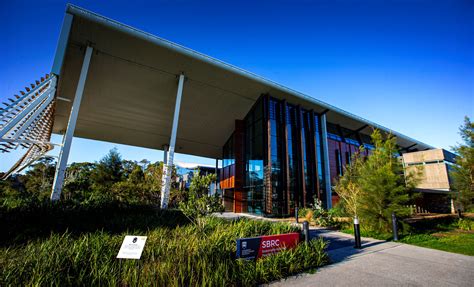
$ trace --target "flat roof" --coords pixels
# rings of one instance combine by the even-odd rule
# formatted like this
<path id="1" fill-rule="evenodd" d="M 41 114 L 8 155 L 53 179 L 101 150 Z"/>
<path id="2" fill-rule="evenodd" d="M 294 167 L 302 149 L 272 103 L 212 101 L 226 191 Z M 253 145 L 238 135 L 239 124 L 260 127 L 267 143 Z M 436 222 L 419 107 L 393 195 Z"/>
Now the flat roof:
<path id="1" fill-rule="evenodd" d="M 54 61 L 52 72 L 59 75 L 57 95 L 72 101 L 57 101 L 53 133 L 64 133 L 72 104 L 86 46 L 90 45 L 94 48 L 74 136 L 136 146 L 158 149 L 169 143 L 177 88 L 177 75 L 184 72 L 186 76 L 183 92 L 177 137 L 176 152 L 214 158 L 222 158 L 222 147 L 234 130 L 235 119 L 243 119 L 260 95 L 268 93 L 272 96 L 320 113 L 327 111 L 327 121 L 355 130 L 367 125 L 360 133 L 370 134 L 372 127 L 394 134 L 400 146 L 421 150 L 433 148 L 428 145 L 272 81 L 219 60 L 73 5 L 68 4 Z"/>

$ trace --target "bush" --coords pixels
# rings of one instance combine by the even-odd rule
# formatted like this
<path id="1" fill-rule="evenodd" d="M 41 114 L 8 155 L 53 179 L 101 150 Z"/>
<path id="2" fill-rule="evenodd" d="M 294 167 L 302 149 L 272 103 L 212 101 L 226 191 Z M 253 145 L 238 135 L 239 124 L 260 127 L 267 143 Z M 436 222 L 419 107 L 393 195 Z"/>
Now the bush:
<path id="1" fill-rule="evenodd" d="M 315 202 L 313 208 L 313 220 L 317 226 L 328 227 L 330 226 L 335 227 L 339 224 L 334 220 L 333 211 L 331 210 L 327 210 L 322 207 L 322 202 L 316 198 L 315 197 Z"/>
<path id="2" fill-rule="evenodd" d="M 211 183 L 215 181 L 216 177 L 216 174 L 199 175 L 199 171 L 192 179 L 188 196 L 187 200 L 182 201 L 179 205 L 179 207 L 185 215 L 195 222 L 199 222 L 199 218 L 203 217 L 209 214 L 216 212 L 224 212 L 224 207 L 218 194 L 208 195 L 209 187 Z"/>
<path id="3" fill-rule="evenodd" d="M 474 230 L 474 220 L 460 218 L 460 220 L 459 218 L 456 224 L 458 226 L 456 227 L 462 230 L 469 231 Z"/>
<path id="4" fill-rule="evenodd" d="M 236 238 L 300 231 L 299 228 L 285 223 L 274 223 L 266 221 L 239 220 L 233 222 L 211 217 L 202 218 L 203 224 L 202 229 L 193 224 L 186 224 L 185 219 L 179 211 L 164 211 L 155 210 L 157 216 L 152 216 L 142 208 L 129 213 L 119 220 L 113 218 L 121 213 L 113 213 L 109 218 L 116 223 L 124 219 L 126 228 L 114 230 L 109 228 L 100 229 L 100 223 L 93 230 L 94 222 L 88 222 L 87 227 L 80 232 L 73 224 L 80 224 L 81 218 L 74 219 L 75 209 L 62 206 L 44 206 L 40 215 L 50 214 L 50 216 L 65 215 L 73 230 L 61 231 L 52 230 L 49 226 L 37 225 L 35 231 L 42 233 L 50 232 L 50 235 L 19 244 L 10 241 L 7 247 L 0 248 L 0 263 L 1 269 L 0 286 L 48 285 L 59 286 L 96 286 L 100 285 L 131 286 L 252 286 L 277 280 L 292 274 L 316 268 L 326 263 L 328 259 L 324 252 L 325 244 L 322 240 L 315 240 L 307 244 L 301 244 L 294 249 L 286 251 L 254 261 L 235 260 Z M 130 260 L 119 261 L 115 258 L 125 234 L 147 235 L 148 239 L 140 261 Z M 23 231 L 34 225 L 31 215 L 21 217 L 27 226 Z M 7 215 L 11 224 L 13 215 L 22 215 L 19 211 Z M 27 212 L 39 211 L 34 207 Z M 103 209 L 99 208 L 90 211 L 98 212 Z M 184 223 L 178 219 L 184 218 Z"/>

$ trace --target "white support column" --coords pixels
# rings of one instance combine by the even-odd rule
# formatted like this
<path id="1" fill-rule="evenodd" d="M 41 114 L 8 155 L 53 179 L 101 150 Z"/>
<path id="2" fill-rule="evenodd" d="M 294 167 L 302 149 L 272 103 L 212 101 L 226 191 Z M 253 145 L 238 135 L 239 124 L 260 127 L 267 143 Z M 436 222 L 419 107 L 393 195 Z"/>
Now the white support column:
<path id="1" fill-rule="evenodd" d="M 53 185 L 52 189 L 51 200 L 55 201 L 59 200 L 63 184 L 69 154 L 73 136 L 76 124 L 81 101 L 82 99 L 85 83 L 87 76 L 90 62 L 93 50 L 93 48 L 88 46 L 86 50 L 77 87 L 67 127 L 66 132 L 63 137 L 63 141 L 59 156 Z"/>
<path id="2" fill-rule="evenodd" d="M 165 210 L 168 206 L 170 190 L 171 180 L 171 175 L 173 167 L 173 162 L 176 140 L 180 108 L 183 88 L 185 77 L 183 73 L 179 77 L 178 87 L 176 99 L 174 115 L 173 119 L 171 135 L 169 149 L 166 163 L 164 164 L 163 171 L 162 181 L 161 200 L 161 208 Z"/>
<path id="3" fill-rule="evenodd" d="M 323 150 L 323 158 L 324 174 L 324 178 L 326 194 L 326 208 L 328 209 L 332 208 L 332 192 L 331 185 L 330 168 L 328 150 L 327 129 L 326 114 L 324 113 L 321 117 L 322 144 Z"/>

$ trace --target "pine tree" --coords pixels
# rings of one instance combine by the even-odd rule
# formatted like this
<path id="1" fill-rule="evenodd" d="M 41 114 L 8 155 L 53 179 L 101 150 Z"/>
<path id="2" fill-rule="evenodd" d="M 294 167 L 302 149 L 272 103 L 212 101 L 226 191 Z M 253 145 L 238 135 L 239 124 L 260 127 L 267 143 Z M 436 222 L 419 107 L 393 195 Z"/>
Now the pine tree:
<path id="1" fill-rule="evenodd" d="M 370 151 L 370 155 L 366 158 L 362 158 L 359 153 L 352 159 L 352 166 L 346 168 L 346 172 L 341 178 L 336 186 L 336 192 L 339 193 L 347 210 L 360 218 L 361 226 L 374 231 L 383 232 L 389 232 L 391 227 L 391 214 L 394 213 L 399 217 L 404 217 L 410 215 L 410 209 L 408 205 L 414 196 L 413 191 L 416 181 L 416 174 L 408 174 L 405 176 L 402 163 L 398 158 L 398 152 L 396 143 L 396 139 L 393 135 L 389 135 L 384 139 L 380 131 L 375 130 L 371 136 L 374 149 Z"/>
<path id="2" fill-rule="evenodd" d="M 455 160 L 456 164 L 453 168 L 451 174 L 453 181 L 453 188 L 456 192 L 455 200 L 457 207 L 466 210 L 472 209 L 474 206 L 474 186 L 473 182 L 474 176 L 474 123 L 472 123 L 468 117 L 465 117 L 464 124 L 460 127 L 459 132 L 464 143 L 459 145 L 453 149 L 458 154 Z"/>

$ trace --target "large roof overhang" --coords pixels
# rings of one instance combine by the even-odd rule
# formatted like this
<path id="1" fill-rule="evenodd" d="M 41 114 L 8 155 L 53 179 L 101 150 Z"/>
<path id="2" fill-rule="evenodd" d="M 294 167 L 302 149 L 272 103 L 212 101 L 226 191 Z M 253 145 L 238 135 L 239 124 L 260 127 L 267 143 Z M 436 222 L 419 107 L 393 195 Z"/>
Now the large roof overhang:
<path id="1" fill-rule="evenodd" d="M 91 45 L 94 49 L 74 136 L 136 146 L 158 149 L 169 143 L 177 86 L 177 75 L 184 72 L 186 76 L 183 93 L 177 138 L 177 152 L 213 158 L 221 158 L 223 145 L 234 130 L 234 121 L 244 117 L 261 94 L 268 94 L 319 113 L 327 111 L 327 121 L 355 130 L 367 125 L 360 133 L 370 134 L 370 126 L 396 135 L 400 146 L 422 150 L 432 147 L 318 100 L 239 68 L 179 45 L 75 6 L 68 4 L 52 72 L 59 75 L 58 97 L 73 100 L 86 45 Z M 67 101 L 57 101 L 53 133 L 64 133 L 72 103 Z"/>

